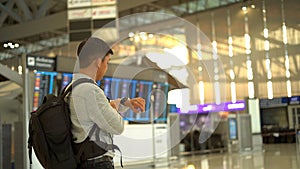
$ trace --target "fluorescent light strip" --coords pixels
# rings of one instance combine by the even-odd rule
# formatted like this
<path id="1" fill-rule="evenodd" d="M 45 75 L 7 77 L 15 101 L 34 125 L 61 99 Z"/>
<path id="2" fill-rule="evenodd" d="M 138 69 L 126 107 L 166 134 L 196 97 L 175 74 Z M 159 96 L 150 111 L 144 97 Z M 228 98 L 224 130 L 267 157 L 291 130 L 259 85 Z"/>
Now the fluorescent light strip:
<path id="1" fill-rule="evenodd" d="M 270 44 L 268 38 L 267 18 L 266 16 L 267 16 L 266 12 L 267 12 L 265 5 L 265 0 L 263 0 L 262 3 L 263 20 L 264 26 L 263 32 L 265 40 L 264 42 L 264 46 L 266 58 L 266 69 L 268 82 L 267 83 L 267 88 L 268 98 L 271 99 L 273 98 L 273 92 L 272 79 L 271 64 L 270 55 L 269 57 Z"/>
<path id="2" fill-rule="evenodd" d="M 231 95 L 231 100 L 234 104 L 236 101 L 236 86 L 234 80 L 235 80 L 234 65 L 232 57 L 233 57 L 233 39 L 231 33 L 231 24 L 230 11 L 228 8 L 227 13 L 227 19 L 228 35 L 228 53 L 230 61 L 230 77 L 231 81 L 230 85 Z"/>
<path id="3" fill-rule="evenodd" d="M 268 29 L 266 28 L 265 27 L 263 31 L 264 33 L 264 38 L 268 38 Z"/>
<path id="4" fill-rule="evenodd" d="M 254 98 L 254 92 L 255 94 L 254 87 L 254 83 L 251 81 L 249 81 L 248 84 L 248 88 L 249 98 L 252 99 Z"/>
<path id="5" fill-rule="evenodd" d="M 285 1 L 281 0 L 281 6 L 282 22 L 282 30 L 283 40 L 285 56 L 285 62 L 286 74 L 287 82 L 286 80 L 287 89 L 287 93 L 288 97 L 291 97 L 292 95 L 292 88 L 290 78 L 290 72 L 289 68 L 290 68 L 289 62 L 289 58 L 288 54 L 287 45 L 288 41 L 287 36 L 287 29 L 285 21 L 285 15 L 284 2 Z"/>
<path id="6" fill-rule="evenodd" d="M 216 104 L 220 104 L 221 102 L 221 97 L 220 92 L 221 94 L 220 88 L 220 84 L 217 80 L 216 82 L 214 82 L 215 96 L 215 98 Z"/>
<path id="7" fill-rule="evenodd" d="M 291 97 L 292 95 L 291 85 L 291 81 L 289 80 L 287 80 L 287 93 L 288 97 Z"/>
<path id="8" fill-rule="evenodd" d="M 286 44 L 287 44 L 287 32 L 285 23 L 284 22 L 282 26 L 283 38 L 283 43 Z"/>
<path id="9" fill-rule="evenodd" d="M 199 83 L 199 92 L 200 100 L 200 104 L 204 104 L 205 102 L 205 96 L 204 83 L 205 82 L 201 81 Z"/>
<path id="10" fill-rule="evenodd" d="M 272 81 L 268 81 L 267 84 L 268 98 L 269 99 L 273 99 L 273 92 Z"/>
<path id="11" fill-rule="evenodd" d="M 235 82 L 231 82 L 231 100 L 234 104 L 236 101 L 236 86 Z"/>

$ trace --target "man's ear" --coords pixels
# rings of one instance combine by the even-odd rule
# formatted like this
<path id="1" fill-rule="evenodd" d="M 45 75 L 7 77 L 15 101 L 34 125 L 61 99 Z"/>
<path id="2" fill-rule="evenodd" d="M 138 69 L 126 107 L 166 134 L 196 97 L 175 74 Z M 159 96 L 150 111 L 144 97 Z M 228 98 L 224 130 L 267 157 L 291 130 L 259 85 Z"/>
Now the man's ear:
<path id="1" fill-rule="evenodd" d="M 98 68 L 101 66 L 102 60 L 101 58 L 97 58 L 96 60 L 96 64 Z"/>

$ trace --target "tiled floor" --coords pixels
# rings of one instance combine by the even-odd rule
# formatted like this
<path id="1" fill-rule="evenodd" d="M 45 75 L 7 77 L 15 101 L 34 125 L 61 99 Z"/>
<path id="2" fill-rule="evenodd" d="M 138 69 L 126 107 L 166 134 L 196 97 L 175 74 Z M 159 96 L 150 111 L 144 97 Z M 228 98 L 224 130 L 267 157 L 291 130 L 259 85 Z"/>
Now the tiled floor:
<path id="1" fill-rule="evenodd" d="M 156 162 L 155 166 L 150 164 L 136 165 L 125 166 L 124 169 L 148 169 L 152 168 L 161 169 L 300 169 L 300 164 L 299 151 L 297 154 L 297 149 L 296 144 L 273 144 L 271 145 L 264 145 L 263 150 L 255 150 L 246 152 L 234 153 L 218 153 L 197 155 L 193 155 L 180 157 L 176 159 L 167 161 L 167 160 L 160 162 Z M 118 169 L 120 167 L 115 167 Z"/>

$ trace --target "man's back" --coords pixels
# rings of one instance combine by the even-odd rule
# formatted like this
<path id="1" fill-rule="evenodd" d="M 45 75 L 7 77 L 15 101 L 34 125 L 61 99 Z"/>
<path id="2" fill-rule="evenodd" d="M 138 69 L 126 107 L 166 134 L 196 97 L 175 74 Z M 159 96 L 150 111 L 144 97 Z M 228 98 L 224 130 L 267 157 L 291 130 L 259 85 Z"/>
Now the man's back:
<path id="1" fill-rule="evenodd" d="M 70 114 L 72 125 L 72 133 L 76 143 L 82 142 L 87 138 L 90 131 L 95 124 L 100 128 L 100 132 L 96 132 L 91 136 L 91 140 L 96 141 L 96 135 L 99 135 L 101 141 L 108 144 L 112 144 L 112 134 L 122 134 L 124 127 L 124 123 L 122 118 L 116 110 L 111 107 L 104 93 L 97 85 L 85 83 L 80 85 L 73 89 L 72 93 L 70 97 Z M 74 76 L 74 80 L 81 78 L 89 78 L 83 74 L 77 74 Z M 113 156 L 113 152 L 109 152 L 108 156 Z"/>

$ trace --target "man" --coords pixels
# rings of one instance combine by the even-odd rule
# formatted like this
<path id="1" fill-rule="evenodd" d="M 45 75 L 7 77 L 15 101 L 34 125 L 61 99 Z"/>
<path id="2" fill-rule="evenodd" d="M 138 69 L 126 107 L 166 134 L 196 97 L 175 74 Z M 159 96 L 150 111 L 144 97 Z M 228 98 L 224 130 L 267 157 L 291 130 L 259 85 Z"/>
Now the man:
<path id="1" fill-rule="evenodd" d="M 107 97 L 104 94 L 103 90 L 96 85 L 91 83 L 82 83 L 73 89 L 69 100 L 70 106 L 70 114 L 72 125 L 72 131 L 73 137 L 76 143 L 74 147 L 75 151 L 80 151 L 80 147 L 84 145 L 83 143 L 90 139 L 93 143 L 86 144 L 81 158 L 81 162 L 77 169 L 103 169 L 101 168 L 113 169 L 114 167 L 111 159 L 114 157 L 114 152 L 111 147 L 104 145 L 112 145 L 112 134 L 121 134 L 124 129 L 124 124 L 122 116 L 117 111 L 125 111 L 124 107 L 128 107 L 136 113 L 145 111 L 145 100 L 142 98 L 132 98 L 134 99 L 125 98 L 108 101 Z M 108 63 L 110 59 L 110 55 L 113 53 L 110 47 L 101 39 L 92 37 L 87 40 L 80 43 L 77 52 L 79 64 L 79 73 L 75 73 L 73 77 L 73 82 L 79 79 L 84 78 L 93 80 L 95 82 L 103 78 L 104 75 L 108 68 Z M 98 130 L 94 131 L 96 127 Z"/>

